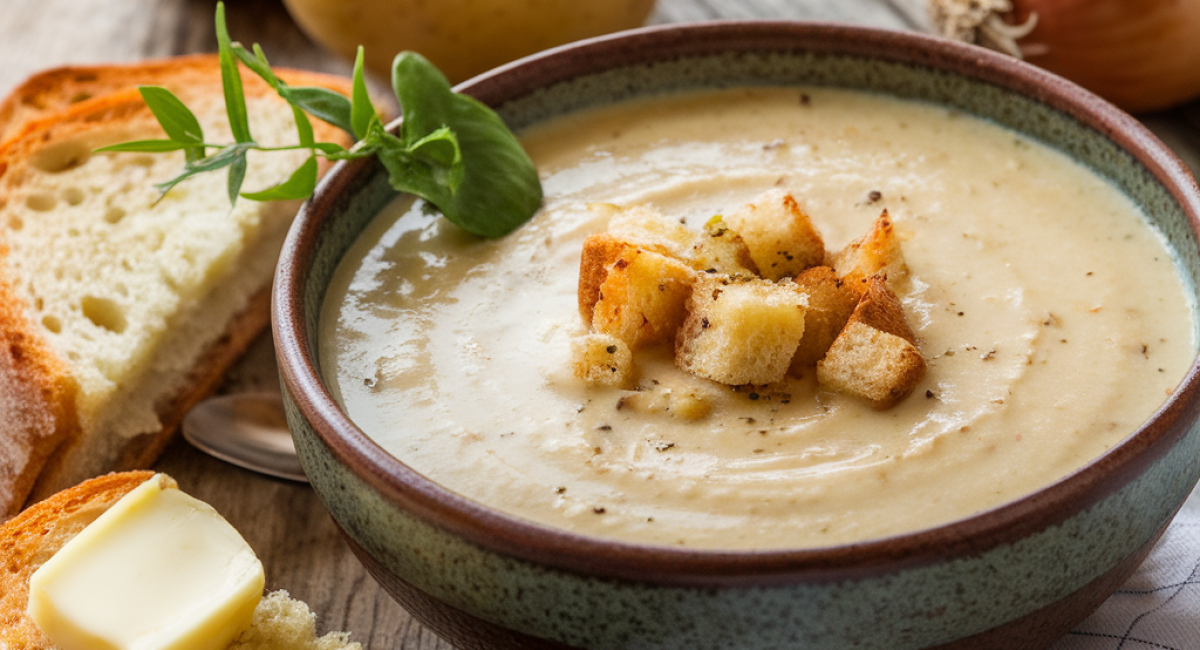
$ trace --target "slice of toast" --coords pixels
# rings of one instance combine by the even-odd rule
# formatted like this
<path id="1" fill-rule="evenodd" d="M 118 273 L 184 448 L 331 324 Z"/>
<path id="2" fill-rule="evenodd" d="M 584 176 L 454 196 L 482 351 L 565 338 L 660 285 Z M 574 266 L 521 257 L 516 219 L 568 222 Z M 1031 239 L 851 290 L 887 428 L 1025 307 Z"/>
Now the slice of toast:
<path id="1" fill-rule="evenodd" d="M 278 250 L 298 203 L 260 203 L 241 198 L 230 208 L 224 173 L 202 174 L 182 182 L 160 199 L 154 184 L 169 180 L 183 171 L 183 154 L 93 154 L 94 148 L 118 142 L 166 137 L 135 88 L 121 87 L 140 81 L 136 66 L 90 68 L 89 88 L 112 90 L 71 104 L 79 89 L 32 91 L 66 73 L 53 72 L 26 83 L 6 105 L 29 107 L 39 95 L 48 112 L 65 100 L 66 108 L 25 121 L 0 147 L 0 516 L 16 512 L 32 493 L 35 499 L 109 470 L 146 467 L 157 457 L 189 407 L 214 389 L 227 368 L 268 324 L 269 284 Z M 148 63 L 145 81 L 172 88 L 199 119 L 210 142 L 230 142 L 217 57 L 182 58 L 177 68 L 163 62 Z M 265 84 L 248 74 L 243 76 L 253 136 L 265 145 L 296 142 L 291 108 Z M 284 181 L 306 156 L 305 151 L 251 155 L 244 188 L 252 192 Z M 293 83 L 349 91 L 349 80 L 310 73 L 281 71 Z M 347 135 L 330 125 L 314 120 L 317 139 L 350 144 Z"/>
<path id="2" fill-rule="evenodd" d="M 55 494 L 27 509 L 0 527 L 0 647 L 10 650 L 56 650 L 54 646 L 26 614 L 29 594 L 29 581 L 33 573 L 71 539 L 126 494 L 156 474 L 150 471 L 136 471 L 100 476 Z M 361 650 L 360 644 L 350 642 L 346 633 L 330 633 L 320 638 L 316 638 L 314 617 L 305 604 L 288 597 L 287 592 L 277 591 L 266 595 L 256 609 L 252 625 L 230 646 L 230 650 L 272 650 L 279 647 L 300 650 Z"/>
<path id="3" fill-rule="evenodd" d="M 180 96 L 191 95 L 194 89 L 201 96 L 210 92 L 214 69 L 219 71 L 216 54 L 193 54 L 162 59 L 141 61 L 137 63 L 57 67 L 37 73 L 12 90 L 0 103 L 0 143 L 15 136 L 26 124 L 53 116 L 79 103 L 142 85 L 162 86 Z M 346 93 L 350 91 L 349 81 L 339 77 L 295 69 L 275 68 L 277 75 L 291 86 L 320 86 Z M 243 82 L 254 87 L 253 93 L 265 88 L 243 68 Z"/>

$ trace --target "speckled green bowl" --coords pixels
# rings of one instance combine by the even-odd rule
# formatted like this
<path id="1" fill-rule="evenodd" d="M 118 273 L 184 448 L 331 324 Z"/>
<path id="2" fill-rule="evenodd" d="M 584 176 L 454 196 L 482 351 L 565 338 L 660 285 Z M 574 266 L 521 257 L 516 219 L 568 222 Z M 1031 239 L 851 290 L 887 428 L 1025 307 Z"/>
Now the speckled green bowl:
<path id="1" fill-rule="evenodd" d="M 1101 458 L 1061 481 L 1018 501 L 949 525 L 902 536 L 831 548 L 758 552 L 718 552 L 627 545 L 550 530 L 494 512 L 430 482 L 375 445 L 342 414 L 323 383 L 314 353 L 319 306 L 334 266 L 365 224 L 394 197 L 379 166 L 369 161 L 338 167 L 300 214 L 283 251 L 274 294 L 274 330 L 292 429 L 303 465 L 320 497 L 371 574 L 420 620 L 463 648 L 739 648 L 1037 648 L 1060 637 L 1118 587 L 1143 558 L 1200 476 L 1199 385 L 1195 363 L 1181 386 L 1149 422 Z M 1172 155 L 1136 121 L 1078 87 L 1027 65 L 975 48 L 913 35 L 826 24 L 728 22 L 643 29 L 549 51 L 476 78 L 459 88 L 493 106 L 516 128 L 584 106 L 680 88 L 749 84 L 813 83 L 869 89 L 944 104 L 998 122 L 1063 150 L 1123 188 L 1160 225 L 1179 256 L 1193 295 L 1200 279 L 1197 220 L 1200 197 L 1190 176 Z"/>

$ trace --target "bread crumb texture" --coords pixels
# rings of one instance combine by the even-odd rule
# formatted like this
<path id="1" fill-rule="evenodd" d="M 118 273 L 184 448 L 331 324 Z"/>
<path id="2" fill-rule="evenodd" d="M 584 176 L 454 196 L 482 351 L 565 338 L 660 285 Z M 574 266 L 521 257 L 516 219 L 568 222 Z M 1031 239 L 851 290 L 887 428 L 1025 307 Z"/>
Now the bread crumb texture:
<path id="1" fill-rule="evenodd" d="M 230 330 L 268 284 L 282 239 L 298 205 L 294 202 L 261 203 L 242 198 L 231 209 L 225 173 L 200 174 L 181 182 L 161 197 L 157 186 L 184 171 L 183 154 L 94 153 L 95 148 L 115 143 L 166 137 L 132 84 L 160 84 L 175 92 L 200 120 L 206 142 L 231 142 L 216 56 L 196 56 L 132 66 L 54 70 L 29 80 L 0 106 L 7 138 L 0 146 L 0 356 L 1 417 L 5 454 L 0 470 L 0 509 L 12 513 L 38 479 L 38 497 L 119 466 L 127 444 L 140 435 L 158 436 L 178 419 L 179 396 L 197 383 L 197 364 L 221 362 L 205 356 Z M 245 92 L 253 137 L 264 146 L 294 143 L 297 137 L 290 107 L 264 84 L 247 76 Z M 308 155 L 300 150 L 265 154 L 250 152 L 244 190 L 257 191 L 286 180 Z M 296 72 L 294 80 L 314 85 L 349 87 L 338 78 Z M 338 130 L 322 123 L 315 126 L 319 140 L 345 140 Z M 255 315 L 256 330 L 267 322 Z"/>
<path id="2" fill-rule="evenodd" d="M 361 650 L 361 644 L 350 641 L 350 635 L 345 632 L 331 632 L 319 637 L 316 632 L 316 618 L 305 603 L 291 598 L 286 590 L 278 590 L 269 593 L 261 600 L 255 611 L 251 627 L 244 632 L 229 646 L 229 650 Z"/>
<path id="3" fill-rule="evenodd" d="M 863 236 L 836 253 L 827 252 L 820 234 L 792 194 L 773 188 L 727 217 L 713 217 L 699 233 L 645 205 L 622 208 L 607 203 L 592 207 L 609 217 L 609 230 L 586 238 L 581 255 L 578 304 L 582 318 L 592 332 L 576 341 L 573 352 L 575 375 L 589 384 L 628 387 L 636 373 L 636 349 L 659 344 L 673 345 L 676 366 L 695 375 L 729 386 L 764 386 L 815 368 L 820 385 L 861 398 L 879 408 L 888 408 L 907 396 L 924 376 L 926 364 L 897 294 L 909 274 L 890 216 L 884 211 Z M 644 407 L 653 400 L 630 399 L 627 405 Z M 619 364 L 614 353 L 600 354 L 604 349 L 621 350 Z M 709 410 L 699 407 L 689 413 L 706 415 Z"/>

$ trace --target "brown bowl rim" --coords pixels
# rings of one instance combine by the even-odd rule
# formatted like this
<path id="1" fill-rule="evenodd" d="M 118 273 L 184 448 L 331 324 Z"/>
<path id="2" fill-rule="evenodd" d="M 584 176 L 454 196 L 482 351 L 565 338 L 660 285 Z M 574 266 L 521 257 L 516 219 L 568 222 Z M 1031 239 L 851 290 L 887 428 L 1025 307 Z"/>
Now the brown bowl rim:
<path id="1" fill-rule="evenodd" d="M 1182 439 L 1200 415 L 1200 359 L 1194 360 L 1182 383 L 1146 423 L 1100 457 L 1066 477 L 1023 498 L 942 526 L 891 537 L 821 548 L 753 550 L 711 550 L 644 545 L 590 537 L 542 526 L 488 509 L 425 478 L 373 442 L 342 413 L 323 384 L 305 333 L 302 296 L 309 260 L 321 235 L 321 216 L 378 169 L 372 160 L 339 163 L 300 212 L 285 243 L 276 276 L 272 310 L 273 329 L 282 377 L 299 410 L 338 461 L 386 499 L 432 525 L 485 549 L 537 564 L 587 575 L 662 584 L 726 587 L 840 581 L 981 554 L 1063 522 L 1130 483 Z M 1184 208 L 1194 238 L 1200 240 L 1200 192 L 1187 168 L 1151 132 L 1126 113 L 1075 84 L 1023 62 L 981 48 L 919 34 L 836 23 L 728 20 L 648 27 L 578 42 L 527 57 L 462 83 L 455 88 L 493 106 L 508 99 L 512 87 L 529 90 L 622 65 L 687 56 L 724 53 L 802 50 L 874 57 L 957 73 L 1016 91 L 1051 106 L 1107 136 L 1138 159 Z"/>

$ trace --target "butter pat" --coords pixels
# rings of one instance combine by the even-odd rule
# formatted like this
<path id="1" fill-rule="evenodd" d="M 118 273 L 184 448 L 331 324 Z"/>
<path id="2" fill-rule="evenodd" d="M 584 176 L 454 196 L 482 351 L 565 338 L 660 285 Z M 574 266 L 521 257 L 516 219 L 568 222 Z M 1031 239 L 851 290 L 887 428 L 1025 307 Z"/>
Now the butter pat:
<path id="1" fill-rule="evenodd" d="M 159 474 L 128 493 L 67 544 L 31 576 L 28 615 L 60 650 L 221 650 L 248 627 L 265 585 L 262 565 L 241 535 L 210 506 L 174 488 L 171 479 Z"/>

